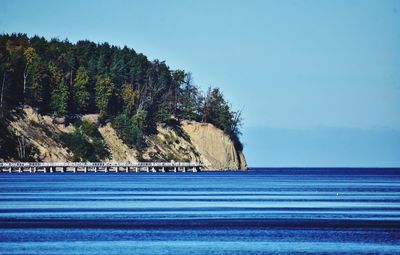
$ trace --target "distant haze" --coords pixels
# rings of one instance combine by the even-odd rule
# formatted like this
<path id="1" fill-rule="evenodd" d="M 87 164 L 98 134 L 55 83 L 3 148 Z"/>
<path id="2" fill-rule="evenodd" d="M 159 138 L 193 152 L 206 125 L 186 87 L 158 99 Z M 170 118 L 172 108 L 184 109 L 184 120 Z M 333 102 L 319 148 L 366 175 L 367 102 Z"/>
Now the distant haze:
<path id="1" fill-rule="evenodd" d="M 205 90 L 210 85 L 220 87 L 236 109 L 243 109 L 244 124 L 242 139 L 250 166 L 400 166 L 400 1 L 368 0 L 308 1 L 222 1 L 151 0 L 147 1 L 54 1 L 50 0 L 34 1 L 2 0 L 0 4 L 0 33 L 22 32 L 31 36 L 35 34 L 49 38 L 56 37 L 73 41 L 84 39 L 131 47 L 153 59 L 165 60 L 171 68 L 179 68 L 193 73 L 194 81 Z"/>

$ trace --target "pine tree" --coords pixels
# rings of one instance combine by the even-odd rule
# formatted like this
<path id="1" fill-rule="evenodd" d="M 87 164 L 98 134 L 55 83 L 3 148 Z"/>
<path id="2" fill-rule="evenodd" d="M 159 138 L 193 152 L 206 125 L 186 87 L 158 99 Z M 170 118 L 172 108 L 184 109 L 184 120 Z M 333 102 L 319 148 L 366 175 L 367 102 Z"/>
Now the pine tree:
<path id="1" fill-rule="evenodd" d="M 77 70 L 77 74 L 74 81 L 74 101 L 78 112 L 85 112 L 87 109 L 89 105 L 90 93 L 88 92 L 89 76 L 85 68 L 81 67 Z"/>
<path id="2" fill-rule="evenodd" d="M 42 77 L 41 60 L 37 53 L 35 49 L 29 46 L 24 52 L 24 57 L 26 64 L 24 74 L 24 94 L 27 98 L 27 102 L 33 105 L 38 106 L 43 102 L 43 93 L 42 89 L 43 89 L 41 81 Z"/>
<path id="3" fill-rule="evenodd" d="M 109 110 L 109 106 L 110 100 L 114 92 L 114 88 L 115 88 L 114 84 L 109 76 L 104 74 L 102 75 L 98 75 L 96 81 L 95 87 L 96 97 L 96 105 L 100 111 L 106 112 Z"/>
<path id="4" fill-rule="evenodd" d="M 50 106 L 54 113 L 58 116 L 64 116 L 69 113 L 68 112 L 68 104 L 70 96 L 70 92 L 68 87 L 62 79 L 60 83 L 52 92 L 51 97 L 51 102 Z"/>

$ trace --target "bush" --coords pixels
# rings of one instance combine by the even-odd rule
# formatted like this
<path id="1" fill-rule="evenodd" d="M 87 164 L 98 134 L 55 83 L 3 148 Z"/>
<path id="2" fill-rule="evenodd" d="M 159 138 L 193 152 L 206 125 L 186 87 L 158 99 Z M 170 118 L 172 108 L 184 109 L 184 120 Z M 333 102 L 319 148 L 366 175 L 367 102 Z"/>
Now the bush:
<path id="1" fill-rule="evenodd" d="M 83 120 L 79 128 L 82 132 L 84 134 L 90 137 L 102 138 L 101 137 L 101 135 L 98 130 L 96 126 L 93 122 L 87 120 Z"/>
<path id="2" fill-rule="evenodd" d="M 76 159 L 80 159 L 86 161 L 98 161 L 98 159 L 96 155 L 95 154 L 93 146 L 86 140 L 84 136 L 79 130 L 75 130 L 73 133 L 67 134 L 65 133 L 60 135 L 60 138 L 63 143 L 73 152 Z"/>
<path id="3" fill-rule="evenodd" d="M 2 159 L 17 158 L 18 154 L 16 149 L 18 145 L 17 138 L 16 136 L 7 126 L 4 119 L 0 119 L 0 158 Z"/>
<path id="4" fill-rule="evenodd" d="M 88 161 L 98 161 L 105 158 L 109 157 L 109 152 L 103 140 L 101 135 L 97 129 L 94 123 L 85 120 L 81 122 L 80 127 L 76 129 L 73 133 L 69 134 L 64 134 L 60 135 L 60 139 L 74 154 L 74 160 L 77 161 L 81 160 Z"/>
<path id="5" fill-rule="evenodd" d="M 92 144 L 95 154 L 101 159 L 107 158 L 111 155 L 110 154 L 108 150 L 107 147 L 102 139 L 98 138 L 94 138 L 92 142 Z"/>
<path id="6" fill-rule="evenodd" d="M 133 120 L 131 120 L 128 116 L 124 114 L 120 114 L 113 120 L 112 125 L 118 132 L 117 132 L 119 136 L 123 141 L 125 143 L 131 146 L 133 146 L 139 151 L 141 151 L 145 145 L 144 140 L 143 133 L 140 128 L 135 125 Z"/>

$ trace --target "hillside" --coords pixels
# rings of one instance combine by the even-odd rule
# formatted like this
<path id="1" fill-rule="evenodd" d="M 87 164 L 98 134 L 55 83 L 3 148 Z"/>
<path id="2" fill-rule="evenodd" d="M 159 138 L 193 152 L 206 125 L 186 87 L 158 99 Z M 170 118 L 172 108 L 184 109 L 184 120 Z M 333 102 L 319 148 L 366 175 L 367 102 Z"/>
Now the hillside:
<path id="1" fill-rule="evenodd" d="M 157 125 L 157 134 L 145 137 L 146 147 L 140 152 L 124 143 L 118 136 L 116 131 L 110 123 L 100 125 L 96 114 L 78 116 L 81 121 L 88 121 L 95 124 L 109 153 L 107 157 L 101 158 L 100 161 L 136 162 L 141 161 L 179 161 L 204 162 L 206 170 L 232 170 L 247 169 L 246 161 L 242 152 L 236 150 L 233 142 L 223 131 L 208 123 L 200 123 L 193 121 L 182 121 L 178 126 L 170 127 L 163 125 Z M 31 160 L 48 162 L 61 161 L 72 161 L 78 157 L 60 138 L 64 134 L 73 134 L 78 128 L 72 124 L 67 125 L 58 118 L 39 114 L 32 107 L 26 106 L 19 111 L 14 111 L 10 122 L 8 122 L 9 129 L 13 131 L 17 138 L 16 148 L 18 156 L 19 141 L 24 141 L 27 155 Z M 17 159 L 11 157 L 6 160 L 14 161 Z"/>
<path id="2" fill-rule="evenodd" d="M 218 87 L 209 87 L 205 93 L 194 82 L 192 74 L 183 70 L 173 70 L 163 61 L 156 60 L 150 61 L 145 55 L 125 46 L 121 48 L 107 43 L 96 43 L 86 40 L 71 43 L 67 40 L 53 39 L 49 40 L 38 36 L 29 37 L 24 34 L 1 34 L 0 39 L 0 159 L 57 161 L 61 160 L 82 161 L 116 160 L 121 161 L 147 161 L 151 160 L 166 161 L 172 160 L 205 162 L 209 168 L 223 169 L 227 168 L 234 169 L 245 168 L 244 157 L 241 152 L 243 147 L 240 141 L 241 111 L 235 111 Z"/>

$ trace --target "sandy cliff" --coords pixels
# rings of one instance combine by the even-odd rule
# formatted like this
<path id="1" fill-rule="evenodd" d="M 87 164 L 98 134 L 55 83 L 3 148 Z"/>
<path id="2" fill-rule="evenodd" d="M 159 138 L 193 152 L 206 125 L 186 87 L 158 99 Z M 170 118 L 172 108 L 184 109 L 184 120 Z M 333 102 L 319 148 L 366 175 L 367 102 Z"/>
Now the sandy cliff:
<path id="1" fill-rule="evenodd" d="M 118 136 L 117 132 L 112 127 L 109 123 L 98 127 L 100 133 L 110 152 L 110 157 L 104 161 L 117 161 L 136 162 L 141 160 L 154 161 L 182 161 L 203 162 L 206 169 L 213 170 L 232 170 L 247 169 L 246 161 L 242 152 L 236 150 L 232 140 L 221 130 L 210 124 L 187 121 L 182 121 L 179 126 L 171 127 L 167 127 L 162 125 L 158 125 L 156 135 L 152 135 L 145 138 L 147 146 L 141 153 L 125 144 Z M 48 116 L 42 116 L 30 107 L 25 107 L 21 112 L 14 114 L 13 118 L 9 125 L 19 139 L 23 139 L 33 147 L 35 152 L 34 159 L 41 161 L 70 161 L 73 157 L 73 153 L 61 143 L 58 138 L 60 134 L 73 132 L 76 128 L 72 125 L 66 125 L 62 123 L 64 121 Z M 92 114 L 83 116 L 81 118 L 97 123 L 97 115 Z"/>
<path id="2" fill-rule="evenodd" d="M 247 169 L 247 164 L 243 153 L 236 150 L 233 142 L 223 131 L 208 123 L 202 123 L 187 121 L 182 121 L 182 129 L 188 134 L 192 143 L 200 154 L 200 158 L 207 168 L 219 170 L 228 169 L 232 170 Z"/>

